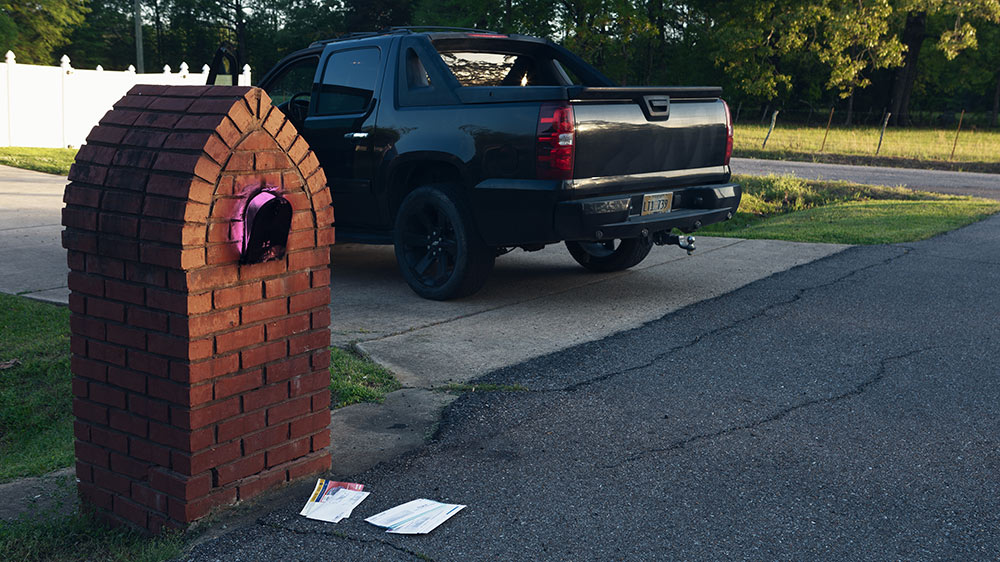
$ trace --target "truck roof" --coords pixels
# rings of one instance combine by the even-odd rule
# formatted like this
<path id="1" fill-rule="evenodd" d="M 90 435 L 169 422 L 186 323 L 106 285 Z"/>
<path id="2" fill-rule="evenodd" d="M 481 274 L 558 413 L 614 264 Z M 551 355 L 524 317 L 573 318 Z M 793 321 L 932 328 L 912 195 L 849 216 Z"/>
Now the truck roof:
<path id="1" fill-rule="evenodd" d="M 316 47 L 343 41 L 358 40 L 391 35 L 426 35 L 433 39 L 458 38 L 481 38 L 514 39 L 520 41 L 530 41 L 542 43 L 548 43 L 545 39 L 531 36 L 516 34 L 506 34 L 486 29 L 434 26 L 399 26 L 372 32 L 353 32 L 333 38 L 313 42 L 309 47 Z"/>

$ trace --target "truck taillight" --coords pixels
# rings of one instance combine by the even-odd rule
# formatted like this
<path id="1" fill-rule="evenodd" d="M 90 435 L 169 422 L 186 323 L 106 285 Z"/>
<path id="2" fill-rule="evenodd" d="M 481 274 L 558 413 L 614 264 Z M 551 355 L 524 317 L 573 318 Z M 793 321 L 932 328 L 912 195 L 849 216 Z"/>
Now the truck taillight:
<path id="1" fill-rule="evenodd" d="M 573 175 L 575 142 L 575 118 L 573 108 L 566 104 L 557 104 L 547 103 L 542 104 L 539 115 L 536 138 L 536 163 L 537 177 L 541 179 L 554 179 L 565 180 L 572 179 Z"/>
<path id="2" fill-rule="evenodd" d="M 733 151 L 734 133 L 734 129 L 730 109 L 727 103 L 723 99 L 723 104 L 725 111 L 727 134 L 726 147 L 724 161 L 724 165 L 729 165 Z"/>

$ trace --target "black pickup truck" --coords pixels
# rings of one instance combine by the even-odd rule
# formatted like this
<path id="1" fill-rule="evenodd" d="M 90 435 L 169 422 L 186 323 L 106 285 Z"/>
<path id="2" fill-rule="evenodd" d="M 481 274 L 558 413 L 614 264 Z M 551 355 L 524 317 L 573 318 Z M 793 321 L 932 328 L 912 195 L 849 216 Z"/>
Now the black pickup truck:
<path id="1" fill-rule="evenodd" d="M 281 60 L 259 84 L 295 124 L 319 157 L 332 191 L 338 242 L 393 244 L 401 273 L 415 292 L 426 298 L 443 300 L 468 295 L 482 288 L 498 256 L 515 248 L 534 250 L 562 241 L 581 266 L 600 272 L 623 270 L 641 262 L 654 244 L 675 244 L 692 251 L 694 239 L 671 231 L 690 233 L 702 226 L 731 218 L 741 199 L 741 188 L 731 182 L 732 119 L 718 87 L 620 87 L 571 52 L 545 39 L 475 30 L 400 28 L 318 42 Z"/>

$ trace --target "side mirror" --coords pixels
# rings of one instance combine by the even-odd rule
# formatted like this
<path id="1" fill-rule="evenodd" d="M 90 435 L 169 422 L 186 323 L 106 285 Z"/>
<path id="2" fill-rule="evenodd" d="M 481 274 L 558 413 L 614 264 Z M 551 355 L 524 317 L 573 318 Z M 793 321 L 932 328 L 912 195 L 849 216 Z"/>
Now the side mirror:
<path id="1" fill-rule="evenodd" d="M 235 221 L 232 233 L 239 250 L 241 264 L 250 264 L 282 259 L 285 255 L 288 237 L 291 224 L 292 210 L 291 204 L 278 193 L 264 189 L 252 194 L 248 199 L 242 213 L 242 220 Z M 235 228 L 238 223 L 242 228 Z"/>

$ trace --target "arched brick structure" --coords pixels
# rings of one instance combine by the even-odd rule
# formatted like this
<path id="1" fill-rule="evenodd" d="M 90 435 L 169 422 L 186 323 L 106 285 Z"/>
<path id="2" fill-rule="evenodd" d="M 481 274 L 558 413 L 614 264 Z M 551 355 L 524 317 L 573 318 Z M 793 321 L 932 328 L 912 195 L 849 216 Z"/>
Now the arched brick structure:
<path id="1" fill-rule="evenodd" d="M 329 248 L 334 238 L 331 198 L 316 157 L 293 126 L 260 89 L 240 87 L 136 86 L 94 128 L 71 170 L 65 196 L 63 243 L 68 252 L 77 473 L 82 500 L 108 519 L 158 532 L 165 526 L 180 527 L 203 516 L 214 507 L 249 498 L 274 485 L 329 468 Z M 230 232 L 248 193 L 264 184 L 281 193 L 294 209 L 286 256 L 278 260 L 242 266 Z"/>

